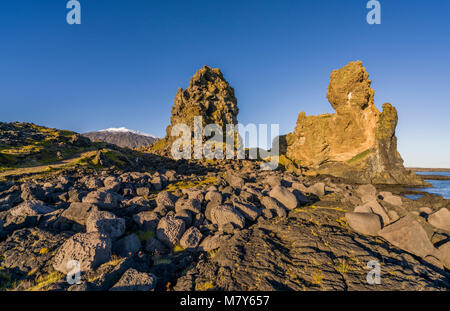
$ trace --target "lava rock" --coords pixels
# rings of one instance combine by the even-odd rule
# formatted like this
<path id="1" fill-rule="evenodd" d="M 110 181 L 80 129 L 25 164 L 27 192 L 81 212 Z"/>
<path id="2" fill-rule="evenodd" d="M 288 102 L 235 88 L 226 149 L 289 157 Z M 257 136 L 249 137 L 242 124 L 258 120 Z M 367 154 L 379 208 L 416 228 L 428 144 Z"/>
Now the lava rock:
<path id="1" fill-rule="evenodd" d="M 435 227 L 443 230 L 450 231 L 450 213 L 448 209 L 447 208 L 443 208 L 438 211 L 428 216 L 428 223 Z"/>
<path id="2" fill-rule="evenodd" d="M 160 220 L 157 227 L 156 234 L 157 238 L 167 246 L 172 248 L 178 243 L 185 231 L 185 224 L 183 220 L 177 218 L 173 215 L 167 215 Z"/>
<path id="3" fill-rule="evenodd" d="M 76 223 L 81 226 L 84 227 L 86 226 L 86 220 L 88 217 L 90 212 L 91 212 L 98 209 L 95 205 L 87 203 L 75 202 L 70 204 L 69 208 L 63 211 L 62 215 L 61 213 L 61 218 L 65 219 L 71 222 Z"/>
<path id="4" fill-rule="evenodd" d="M 91 212 L 86 220 L 86 232 L 98 232 L 101 234 L 106 235 L 111 237 L 111 239 L 116 239 L 124 234 L 125 230 L 125 220 L 116 216 L 112 213 L 105 211 L 101 211 L 95 210 Z"/>
<path id="5" fill-rule="evenodd" d="M 44 202 L 37 200 L 27 200 L 19 205 L 9 210 L 9 211 L 12 216 L 19 217 L 29 217 L 41 215 L 51 213 L 55 211 L 54 209 L 50 207 L 45 205 Z"/>
<path id="6" fill-rule="evenodd" d="M 140 272 L 132 268 L 130 268 L 125 272 L 121 278 L 109 291 L 150 291 L 154 289 L 156 285 L 157 279 L 153 274 Z"/>
<path id="7" fill-rule="evenodd" d="M 413 216 L 408 215 L 382 229 L 379 233 L 379 235 L 395 246 L 420 257 L 425 258 L 426 256 L 435 254 L 436 250 L 429 240 L 425 231 L 419 223 L 415 220 Z"/>
<path id="8" fill-rule="evenodd" d="M 157 239 L 152 237 L 151 237 L 146 241 L 145 250 L 148 252 L 153 256 L 154 255 L 160 255 L 169 253 L 170 251 L 166 246 Z"/>
<path id="9" fill-rule="evenodd" d="M 234 208 L 228 205 L 220 205 L 212 208 L 210 214 L 211 212 L 211 223 L 216 224 L 222 229 L 225 225 L 230 224 L 238 228 L 245 228 L 245 217 Z"/>
<path id="10" fill-rule="evenodd" d="M 110 260 L 111 256 L 111 241 L 109 237 L 96 232 L 92 233 L 80 233 L 76 234 L 70 238 L 61 245 L 53 259 L 53 268 L 67 275 L 76 266 L 70 265 L 71 261 L 75 260 L 79 262 L 81 272 L 84 272 L 95 269 L 104 263 Z"/>
<path id="11" fill-rule="evenodd" d="M 346 213 L 345 216 L 348 223 L 351 228 L 357 232 L 366 235 L 372 236 L 376 236 L 381 229 L 381 221 L 379 216 L 375 214 L 371 213 L 357 213 L 351 212 L 353 213 Z"/>
<path id="12" fill-rule="evenodd" d="M 272 189 L 269 193 L 270 197 L 274 198 L 275 199 L 282 204 L 289 210 L 292 210 L 298 207 L 298 202 L 296 196 L 284 187 L 280 186 L 277 186 Z"/>
<path id="13" fill-rule="evenodd" d="M 180 240 L 180 246 L 184 248 L 185 249 L 193 249 L 197 247 L 203 237 L 202 233 L 195 227 L 190 227 L 183 235 L 181 239 Z"/>
<path id="14" fill-rule="evenodd" d="M 141 230 L 148 231 L 154 231 L 156 228 L 160 220 L 160 217 L 156 212 L 152 211 L 144 211 L 139 213 L 132 216 L 133 221 L 137 224 Z"/>
<path id="15" fill-rule="evenodd" d="M 117 254 L 122 257 L 126 257 L 136 255 L 134 254 L 138 253 L 141 248 L 141 243 L 137 235 L 135 234 L 131 234 L 121 239 L 114 243 L 113 248 L 113 252 Z"/>

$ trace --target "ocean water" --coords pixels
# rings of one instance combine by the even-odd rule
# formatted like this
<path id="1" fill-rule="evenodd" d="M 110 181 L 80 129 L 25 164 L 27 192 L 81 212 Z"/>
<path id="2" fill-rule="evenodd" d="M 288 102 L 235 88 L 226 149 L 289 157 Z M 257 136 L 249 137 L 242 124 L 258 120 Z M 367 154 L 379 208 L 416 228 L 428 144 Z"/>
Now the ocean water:
<path id="1" fill-rule="evenodd" d="M 434 194 L 441 195 L 446 199 L 450 199 L 450 180 L 425 180 L 428 182 L 432 184 L 434 186 L 431 188 L 415 189 L 413 190 L 418 190 L 431 193 Z M 422 175 L 435 175 L 450 176 L 450 172 L 419 172 L 415 174 Z M 412 199 L 416 199 L 421 196 L 413 195 L 407 195 L 408 198 Z"/>

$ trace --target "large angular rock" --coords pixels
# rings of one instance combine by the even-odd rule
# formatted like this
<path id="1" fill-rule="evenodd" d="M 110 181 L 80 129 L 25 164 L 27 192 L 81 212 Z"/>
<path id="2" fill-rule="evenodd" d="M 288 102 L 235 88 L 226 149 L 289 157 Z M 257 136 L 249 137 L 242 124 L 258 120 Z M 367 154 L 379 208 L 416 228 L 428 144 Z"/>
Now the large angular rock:
<path id="1" fill-rule="evenodd" d="M 125 233 L 125 219 L 119 218 L 115 215 L 111 213 L 106 211 L 101 211 L 95 210 L 91 212 L 86 220 L 86 232 L 98 232 L 104 235 L 110 236 L 112 240 L 113 239 L 117 239 Z"/>
<path id="2" fill-rule="evenodd" d="M 431 225 L 435 227 L 443 230 L 450 231 L 450 213 L 448 209 L 447 208 L 443 208 L 438 211 L 428 216 L 428 221 Z"/>
<path id="3" fill-rule="evenodd" d="M 392 205 L 397 206 L 402 206 L 403 203 L 401 197 L 394 195 L 390 192 L 380 192 L 379 196 L 383 199 L 382 200 Z"/>
<path id="4" fill-rule="evenodd" d="M 245 183 L 244 179 L 243 178 L 232 173 L 227 173 L 227 175 L 225 177 L 226 181 L 228 182 L 231 187 L 236 188 L 240 188 L 244 187 Z"/>
<path id="5" fill-rule="evenodd" d="M 9 211 L 12 216 L 19 217 L 31 217 L 46 214 L 51 213 L 55 211 L 54 209 L 50 207 L 45 205 L 44 202 L 37 200 L 28 200 L 13 208 L 9 210 Z"/>
<path id="6" fill-rule="evenodd" d="M 293 182 L 292 184 L 292 188 L 299 191 L 299 192 L 303 193 L 307 193 L 308 191 L 308 187 L 306 187 L 303 183 L 297 182 Z"/>
<path id="7" fill-rule="evenodd" d="M 184 221 L 175 217 L 174 215 L 169 214 L 164 217 L 159 221 L 156 232 L 157 238 L 162 242 L 169 247 L 173 248 L 180 240 L 186 230 Z"/>
<path id="8" fill-rule="evenodd" d="M 245 217 L 234 208 L 228 205 L 220 205 L 214 206 L 211 210 L 211 223 L 216 224 L 222 229 L 225 225 L 230 224 L 237 228 L 245 228 Z"/>
<path id="9" fill-rule="evenodd" d="M 141 243 L 137 235 L 135 234 L 131 234 L 121 239 L 114 243 L 113 248 L 114 253 L 115 253 L 122 257 L 127 257 L 132 256 L 137 253 L 138 253 L 141 248 Z"/>
<path id="10" fill-rule="evenodd" d="M 208 191 L 205 196 L 205 200 L 208 201 L 214 205 L 218 205 L 222 204 L 223 198 L 221 193 L 217 191 Z"/>
<path id="11" fill-rule="evenodd" d="M 182 189 L 182 193 L 187 195 L 189 199 L 195 199 L 201 202 L 205 199 L 204 198 L 203 191 L 199 189 L 192 188 Z"/>
<path id="12" fill-rule="evenodd" d="M 175 206 L 175 202 L 176 202 L 178 198 L 174 195 L 171 193 L 167 191 L 165 191 L 159 193 L 156 198 L 156 202 L 158 206 L 164 206 L 168 208 L 174 208 Z"/>
<path id="13" fill-rule="evenodd" d="M 205 238 L 203 240 L 200 244 L 198 248 L 200 252 L 201 251 L 208 252 L 216 249 L 220 247 L 224 241 L 225 242 L 229 237 L 230 236 L 226 236 L 220 233 L 216 233 L 215 235 L 212 235 Z"/>
<path id="14" fill-rule="evenodd" d="M 110 260 L 111 256 L 111 242 L 110 238 L 96 232 L 94 233 L 79 233 L 73 236 L 63 243 L 58 249 L 53 259 L 53 268 L 65 274 L 69 273 L 74 267 L 69 265 L 69 262 L 75 260 L 79 262 L 81 271 L 84 272 L 95 269 L 104 263 Z"/>
<path id="15" fill-rule="evenodd" d="M 79 224 L 81 226 L 85 227 L 86 225 L 86 219 L 88 218 L 89 214 L 91 211 L 98 210 L 96 206 L 92 204 L 88 203 L 75 202 L 70 204 L 69 208 L 68 208 L 61 214 L 61 218 L 63 218 L 75 223 Z"/>
<path id="16" fill-rule="evenodd" d="M 81 202 L 83 197 L 87 194 L 87 192 L 81 191 L 77 189 L 72 189 L 67 192 L 68 197 L 68 202 L 72 203 Z"/>
<path id="17" fill-rule="evenodd" d="M 368 201 L 370 202 L 366 202 L 363 206 L 367 208 L 370 208 L 373 213 L 378 215 L 381 217 L 382 221 L 382 226 L 385 226 L 389 224 L 390 223 L 390 219 L 385 209 L 376 201 Z"/>
<path id="18" fill-rule="evenodd" d="M 359 213 L 351 212 L 345 214 L 346 219 L 350 227 L 357 232 L 366 235 L 372 236 L 376 236 L 381 229 L 381 221 L 379 216 L 375 214 L 371 213 Z"/>
<path id="19" fill-rule="evenodd" d="M 180 199 L 176 202 L 175 207 L 175 211 L 178 212 L 182 210 L 188 210 L 194 213 L 200 213 L 201 211 L 201 204 L 199 200 L 195 199 L 190 199 L 191 198 L 184 200 L 185 199 Z"/>
<path id="20" fill-rule="evenodd" d="M 25 183 L 21 185 L 21 198 L 26 201 L 31 200 L 37 200 L 41 201 L 45 200 L 45 191 L 38 185 Z"/>
<path id="21" fill-rule="evenodd" d="M 292 210 L 298 207 L 298 202 L 296 196 L 287 189 L 284 187 L 280 186 L 276 186 L 269 192 L 269 196 L 275 199 L 282 204 L 289 210 Z"/>
<path id="22" fill-rule="evenodd" d="M 151 184 L 154 190 L 155 189 L 157 191 L 161 191 L 163 188 L 163 181 L 161 177 L 160 176 L 156 176 L 151 180 Z"/>
<path id="23" fill-rule="evenodd" d="M 95 190 L 104 187 L 104 185 L 102 181 L 99 178 L 95 177 L 90 177 L 85 180 L 85 184 L 86 188 L 90 189 L 91 190 Z"/>
<path id="24" fill-rule="evenodd" d="M 0 198 L 0 212 L 9 210 L 10 209 L 16 204 L 21 202 L 21 199 L 19 194 L 17 193 L 11 193 L 2 198 Z"/>
<path id="25" fill-rule="evenodd" d="M 301 166 L 308 167 L 310 173 L 325 174 L 348 179 L 357 183 L 388 184 L 419 185 L 426 185 L 425 181 L 413 172 L 404 168 L 402 159 L 397 150 L 397 139 L 395 134 L 398 118 L 396 109 L 390 103 L 385 103 L 381 113 L 374 104 L 374 91 L 371 87 L 371 81 L 361 61 L 355 61 L 338 70 L 332 72 L 327 93 L 328 100 L 336 113 L 316 116 L 306 116 L 305 111 L 299 114 L 296 127 L 293 133 L 280 138 L 280 153 Z"/>
<path id="26" fill-rule="evenodd" d="M 160 220 L 160 216 L 156 213 L 153 211 L 144 211 L 134 215 L 133 216 L 132 218 L 135 223 L 139 225 L 140 229 L 146 231 L 154 231 L 156 228 Z"/>
<path id="27" fill-rule="evenodd" d="M 274 175 L 269 175 L 264 179 L 263 183 L 265 183 L 271 186 L 272 187 L 281 186 L 282 181 L 281 177 Z"/>
<path id="28" fill-rule="evenodd" d="M 152 190 L 151 189 L 150 187 L 140 187 L 136 189 L 136 193 L 137 195 L 142 197 L 146 197 L 150 195 Z"/>
<path id="29" fill-rule="evenodd" d="M 249 203 L 243 203 L 235 201 L 236 202 L 233 202 L 234 207 L 248 220 L 251 221 L 256 221 L 259 216 L 261 215 L 261 211 L 256 207 L 253 205 Z"/>
<path id="30" fill-rule="evenodd" d="M 319 197 L 324 196 L 326 192 L 325 191 L 325 184 L 320 182 L 319 183 L 315 183 L 315 184 L 309 187 L 308 186 L 307 192 L 317 195 Z"/>
<path id="31" fill-rule="evenodd" d="M 110 190 L 111 191 L 116 192 L 120 190 L 122 184 L 118 178 L 113 176 L 110 176 L 106 178 L 105 179 L 103 182 L 106 190 Z"/>
<path id="32" fill-rule="evenodd" d="M 93 204 L 103 209 L 113 209 L 118 207 L 119 205 L 119 197 L 118 195 L 108 191 L 94 191 L 89 193 L 88 194 L 88 195 L 82 199 L 83 204 L 84 203 L 88 203 Z"/>
<path id="33" fill-rule="evenodd" d="M 377 192 L 376 187 L 371 184 L 365 184 L 367 185 L 362 185 L 358 187 L 356 191 L 359 196 L 361 197 L 368 196 L 375 197 L 375 196 Z"/>
<path id="34" fill-rule="evenodd" d="M 279 202 L 272 198 L 267 196 L 264 196 L 260 198 L 261 205 L 265 207 L 267 209 L 272 210 L 276 213 L 278 217 L 286 217 L 288 213 L 287 212 L 286 210 Z"/>
<path id="35" fill-rule="evenodd" d="M 202 233 L 195 227 L 190 227 L 183 235 L 181 239 L 180 240 L 180 246 L 184 248 L 185 249 L 193 249 L 197 247 L 203 237 Z"/>
<path id="36" fill-rule="evenodd" d="M 125 272 L 121 278 L 109 291 L 150 291 L 154 289 L 156 285 L 157 279 L 153 274 L 140 272 L 132 268 L 130 268 Z"/>
<path id="37" fill-rule="evenodd" d="M 175 217 L 180 219 L 184 221 L 187 228 L 188 227 L 192 225 L 193 218 L 193 213 L 191 211 L 187 210 L 181 210 L 177 212 L 176 211 Z M 201 215 L 199 214 L 194 214 L 195 215 Z"/>
<path id="38" fill-rule="evenodd" d="M 373 213 L 372 209 L 369 206 L 365 205 L 362 205 L 355 207 L 354 210 L 355 213 Z"/>
<path id="39" fill-rule="evenodd" d="M 419 223 L 415 220 L 413 216 L 409 215 L 404 217 L 384 228 L 380 231 L 379 235 L 395 246 L 403 250 L 413 254 L 419 257 L 424 258 L 429 255 L 436 255 L 436 250 L 430 241 L 425 231 Z"/>
<path id="40" fill-rule="evenodd" d="M 102 265 L 94 271 L 88 273 L 83 277 L 89 281 L 81 284 L 77 286 L 80 286 L 84 284 L 87 285 L 85 289 L 81 288 L 80 291 L 107 291 L 117 283 L 125 272 L 127 270 L 132 267 L 136 266 L 136 262 L 134 261 L 132 257 L 119 258 L 115 257 L 112 264 L 106 264 Z M 67 290 L 79 290 L 75 288 Z"/>

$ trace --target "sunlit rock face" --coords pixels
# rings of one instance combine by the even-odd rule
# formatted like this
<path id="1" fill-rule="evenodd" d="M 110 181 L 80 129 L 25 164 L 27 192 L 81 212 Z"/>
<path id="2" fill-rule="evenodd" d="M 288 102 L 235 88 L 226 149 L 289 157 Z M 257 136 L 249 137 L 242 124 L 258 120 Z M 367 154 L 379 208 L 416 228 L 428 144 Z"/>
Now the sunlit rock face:
<path id="1" fill-rule="evenodd" d="M 338 70 L 332 72 L 327 93 L 327 98 L 336 113 L 316 116 L 309 116 L 303 111 L 299 114 L 297 124 L 294 132 L 286 136 L 286 156 L 299 165 L 309 168 L 311 172 L 346 178 L 355 182 L 385 184 L 423 185 L 424 181 L 412 172 L 404 168 L 402 159 L 397 150 L 397 139 L 395 134 L 398 118 L 396 109 L 389 103 L 384 104 L 382 113 L 378 110 L 374 103 L 374 91 L 371 87 L 371 81 L 361 61 L 355 61 Z"/>

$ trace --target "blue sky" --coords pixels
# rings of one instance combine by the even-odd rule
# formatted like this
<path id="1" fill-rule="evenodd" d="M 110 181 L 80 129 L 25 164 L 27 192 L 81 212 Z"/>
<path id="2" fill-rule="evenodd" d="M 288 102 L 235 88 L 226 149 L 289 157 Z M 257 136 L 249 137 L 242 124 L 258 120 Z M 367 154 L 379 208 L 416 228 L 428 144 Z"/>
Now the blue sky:
<path id="1" fill-rule="evenodd" d="M 256 0 L 188 0 L 181 1 L 125 0 L 80 0 L 82 7 L 82 25 L 66 24 L 66 0 L 4 0 L 0 6 L 0 120 L 32 122 L 47 126 L 84 132 L 112 127 L 125 127 L 163 136 L 170 117 L 170 110 L 178 87 L 187 87 L 189 78 L 204 65 L 221 68 L 226 78 L 235 89 L 240 109 L 239 119 L 240 123 L 279 123 L 282 134 L 294 130 L 298 113 L 304 109 L 308 115 L 333 112 L 325 96 L 330 72 L 354 60 L 362 60 L 373 81 L 376 105 L 380 108 L 384 102 L 391 102 L 399 111 L 400 120 L 397 132 L 400 152 L 408 166 L 450 167 L 450 99 L 450 2 L 439 0 L 380 0 L 382 7 L 382 25 L 367 25 L 366 20 L 366 0 L 295 0 Z"/>

